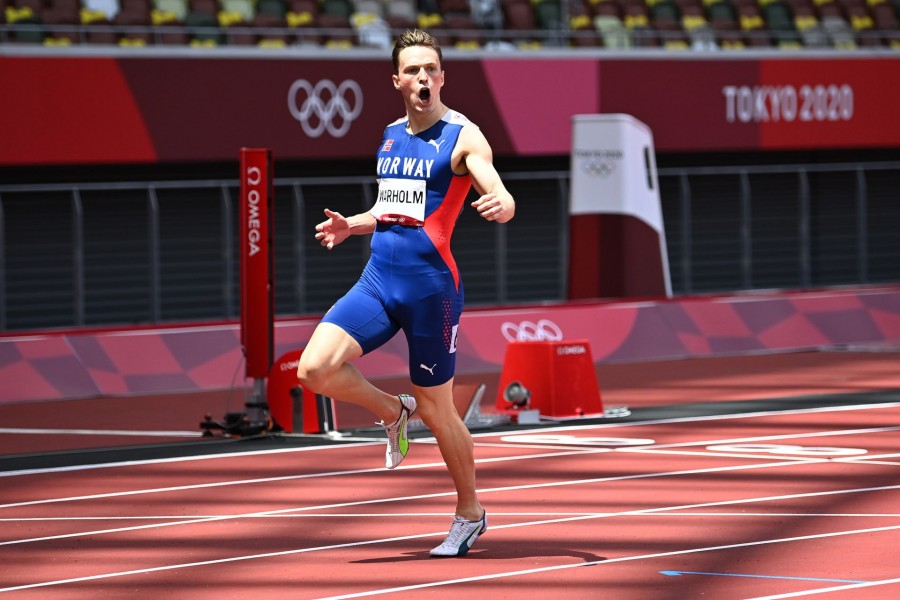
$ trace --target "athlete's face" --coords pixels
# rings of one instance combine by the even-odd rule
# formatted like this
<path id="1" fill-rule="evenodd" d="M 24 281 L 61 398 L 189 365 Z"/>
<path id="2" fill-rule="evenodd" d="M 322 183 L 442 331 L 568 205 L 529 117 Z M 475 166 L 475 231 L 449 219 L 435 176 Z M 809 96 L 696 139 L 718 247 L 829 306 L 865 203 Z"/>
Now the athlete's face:
<path id="1" fill-rule="evenodd" d="M 419 46 L 412 46 L 402 50 L 398 57 L 399 70 L 397 74 L 393 76 L 394 87 L 400 91 L 408 108 L 421 113 L 428 113 L 440 106 L 440 91 L 444 81 L 444 74 L 436 51 L 430 48 Z"/>

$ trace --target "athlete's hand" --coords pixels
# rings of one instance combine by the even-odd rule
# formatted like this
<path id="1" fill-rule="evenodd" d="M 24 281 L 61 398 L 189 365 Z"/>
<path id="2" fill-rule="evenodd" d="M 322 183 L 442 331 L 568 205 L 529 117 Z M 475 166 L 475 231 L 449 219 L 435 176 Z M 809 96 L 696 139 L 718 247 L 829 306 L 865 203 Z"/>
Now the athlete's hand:
<path id="1" fill-rule="evenodd" d="M 496 221 L 505 222 L 503 218 L 505 209 L 502 203 L 496 194 L 490 193 L 481 196 L 471 205 L 478 210 L 479 215 L 489 221 Z"/>
<path id="2" fill-rule="evenodd" d="M 350 233 L 350 225 L 348 221 L 344 216 L 337 212 L 332 211 L 326 208 L 324 212 L 328 219 L 317 225 L 316 230 L 315 238 L 319 240 L 320 244 L 330 250 L 335 246 L 341 243 L 349 237 Z"/>

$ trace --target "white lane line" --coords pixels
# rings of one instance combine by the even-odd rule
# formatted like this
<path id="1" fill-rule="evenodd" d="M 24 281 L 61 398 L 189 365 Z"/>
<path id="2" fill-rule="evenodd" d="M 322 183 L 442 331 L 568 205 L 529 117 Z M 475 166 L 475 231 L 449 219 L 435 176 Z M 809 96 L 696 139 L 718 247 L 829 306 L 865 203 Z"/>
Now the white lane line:
<path id="1" fill-rule="evenodd" d="M 766 441 L 800 439 L 852 435 L 867 435 L 900 430 L 900 425 L 891 427 L 866 428 L 800 433 L 720 439 L 701 441 L 684 442 L 669 444 L 657 444 L 649 447 L 655 449 L 665 449 L 690 447 L 694 446 L 732 444 Z"/>
<path id="2" fill-rule="evenodd" d="M 480 492 L 493 492 L 587 484 L 604 482 L 721 472 L 824 462 L 823 459 L 801 458 L 767 463 L 663 472 L 551 482 L 485 489 Z M 377 472 L 384 469 L 371 469 L 286 476 L 229 482 L 221 482 L 139 490 L 8 504 L 0 507 L 5 508 L 97 499 L 225 486 L 335 476 Z M 202 519 L 184 519 L 172 522 L 68 534 L 61 537 L 78 537 L 86 535 L 99 535 L 144 529 L 201 523 L 301 511 L 315 510 L 321 507 L 306 507 L 257 512 L 240 515 L 226 515 Z M 326 508 L 353 506 L 403 500 L 435 498 L 449 496 L 454 492 L 441 492 L 402 498 L 379 499 L 331 505 Z M 488 459 L 483 460 L 493 462 L 574 454 L 581 451 L 566 452 Z M 52 536 L 0 542 L 0 546 L 58 539 L 57 535 Z M 425 463 L 427 464 L 402 466 L 401 469 L 412 469 L 442 467 L 444 463 Z"/>
<path id="3" fill-rule="evenodd" d="M 157 459 L 138 460 L 73 466 L 0 472 L 0 477 L 13 477 L 61 472 L 124 467 L 204 460 L 214 460 L 299 452 L 322 451 L 330 451 L 384 443 L 383 439 L 379 442 L 358 442 L 346 444 L 238 452 Z M 773 416 L 868 410 L 900 407 L 900 402 L 857 405 L 743 413 L 728 415 L 717 415 L 673 418 L 631 422 L 584 425 L 571 425 L 542 428 L 540 432 L 545 433 L 591 429 L 627 428 L 690 422 L 748 419 Z M 472 433 L 472 437 L 476 439 L 515 435 L 533 435 L 534 431 L 527 430 L 500 433 L 492 432 Z M 434 438 L 416 439 L 417 442 L 430 442 Z"/>
<path id="4" fill-rule="evenodd" d="M 88 536 L 96 536 L 133 531 L 194 524 L 202 524 L 262 516 L 369 505 L 452 496 L 456 493 L 449 491 L 414 496 L 383 498 L 315 506 L 282 509 L 230 515 L 224 515 L 208 518 L 183 519 L 177 521 L 70 533 L 0 542 L 0 546 L 8 546 Z M 481 489 L 479 493 L 491 493 L 590 484 L 604 482 L 686 475 L 705 473 L 756 469 L 782 465 L 793 466 L 800 463 L 796 461 L 785 461 L 779 464 L 773 463 L 689 470 L 647 474 L 606 477 L 581 480 L 569 480 Z M 731 501 L 726 501 L 682 506 L 675 509 L 727 505 L 731 504 L 785 499 L 799 497 L 813 497 L 864 491 L 880 491 L 900 488 L 900 485 L 872 488 L 861 488 L 853 490 L 835 490 Z M 647 511 L 636 511 L 632 514 L 643 514 Z M 659 509 L 646 509 L 652 512 L 659 512 Z"/>
<path id="5" fill-rule="evenodd" d="M 796 518 L 800 519 L 817 518 L 900 518 L 900 513 L 829 513 L 721 512 L 682 511 L 675 508 L 675 512 L 662 512 L 649 514 L 645 516 L 670 518 L 691 517 L 718 518 Z M 435 512 L 385 513 L 335 513 L 329 512 L 294 514 L 269 514 L 249 515 L 242 518 L 251 519 L 367 519 L 376 518 L 383 519 L 394 518 L 447 517 L 447 511 Z M 88 516 L 0 518 L 0 523 L 39 522 L 129 521 L 167 521 L 183 519 L 215 519 L 217 515 L 192 515 Z M 606 513 L 571 511 L 552 511 L 500 512 L 491 510 L 491 517 L 553 516 L 598 516 Z M 620 513 L 607 513 L 612 516 L 619 516 Z"/>
<path id="6" fill-rule="evenodd" d="M 759 513 L 745 512 L 702 512 L 678 511 L 670 513 L 660 512 L 647 516 L 682 517 L 695 517 L 714 518 L 718 517 L 735 518 L 733 517 L 742 518 L 746 517 L 753 518 L 784 518 L 784 517 L 801 519 L 814 518 L 900 518 L 900 513 L 811 513 L 807 512 L 795 513 L 757 512 Z"/>
<path id="7" fill-rule="evenodd" d="M 341 508 L 455 496 L 456 491 L 447 491 L 401 497 L 391 497 L 305 507 L 300 507 L 218 516 L 207 519 L 182 519 L 177 521 L 107 529 L 14 540 L 0 542 L 0 546 L 6 546 L 88 536 L 94 536 L 140 530 L 241 519 L 251 517 L 337 508 Z M 662 472 L 632 475 L 612 476 L 575 480 L 566 480 L 481 489 L 477 493 L 492 493 L 589 484 L 618 481 L 725 472 L 802 464 L 810 464 L 804 461 L 785 460 L 780 463 L 768 463 Z M 435 463 L 431 466 L 438 465 L 443 466 L 443 463 Z"/>
<path id="8" fill-rule="evenodd" d="M 734 468 L 716 468 L 664 473 L 658 473 L 642 475 L 607 478 L 601 478 L 577 481 L 575 482 L 561 482 L 545 484 L 518 486 L 513 486 L 482 491 L 486 492 L 491 491 L 504 491 L 514 489 L 524 489 L 538 487 L 545 487 L 561 485 L 572 485 L 597 482 L 602 481 L 608 481 L 649 477 L 656 477 L 715 471 L 732 470 Z M 804 463 L 808 461 L 791 460 L 776 464 L 755 465 L 736 467 L 741 469 L 748 468 L 764 468 L 774 466 L 786 465 L 790 466 Z M 244 515 L 216 517 L 212 520 L 219 520 L 233 518 L 240 518 L 246 516 L 267 516 L 276 513 L 286 511 L 270 511 L 262 513 L 252 513 L 249 515 Z M 360 503 L 351 503 L 332 505 L 333 506 L 345 506 L 383 502 L 388 502 L 407 499 L 383 499 L 379 500 L 373 500 Z M 432 494 L 418 497 L 433 497 L 450 495 L 452 493 L 448 493 Z M 888 486 L 881 488 L 872 488 L 866 491 L 881 489 L 895 489 L 896 486 Z M 843 491 L 835 492 L 824 492 L 812 494 L 813 495 L 836 493 L 847 493 Z M 440 466 L 442 463 L 435 463 L 432 465 L 421 465 L 416 468 L 421 468 L 427 466 Z M 287 509 L 287 511 L 304 510 L 308 510 L 313 507 L 308 508 L 294 509 Z M 736 502 L 746 502 L 759 501 L 751 499 L 749 500 L 742 500 Z M 382 469 L 373 469 L 369 470 L 362 470 L 359 472 L 370 471 L 379 471 Z M 597 515 L 589 518 L 597 518 L 611 515 Z M 239 456 L 246 456 L 246 453 L 235 453 Z M 178 522 L 171 525 L 184 524 L 186 522 Z M 494 460 L 507 460 L 505 459 L 491 459 Z M 538 455 L 538 457 L 543 457 L 546 455 Z M 187 487 L 199 487 L 197 486 L 184 486 Z M 427 534 L 428 536 L 439 534 Z M 517 460 L 523 457 L 516 457 Z M 639 511 L 640 514 L 646 511 Z M 148 461 L 151 462 L 160 462 L 158 461 Z M 414 537 L 423 537 L 421 536 L 411 536 Z M 583 448 L 582 451 L 577 453 L 583 453 Z M 443 535 L 442 531 L 439 535 Z"/>
<path id="9" fill-rule="evenodd" d="M 748 600 L 779 600 L 820 594 L 834 592 L 845 591 L 891 584 L 900 584 L 900 578 L 866 582 L 804 591 L 765 596 L 753 598 Z"/>
<path id="10" fill-rule="evenodd" d="M 855 460 L 839 459 L 834 460 L 834 462 L 843 462 L 849 464 L 868 464 L 875 465 L 896 466 L 900 466 L 900 462 L 896 461 L 867 460 L 866 460 L 864 456 Z"/>
<path id="11" fill-rule="evenodd" d="M 789 455 L 785 454 L 778 455 L 771 453 L 765 455 L 761 454 L 729 452 L 707 451 L 700 451 L 659 449 L 655 447 L 639 447 L 635 448 L 620 448 L 615 451 L 633 454 L 659 455 L 672 456 L 685 456 L 723 458 L 731 458 L 765 460 L 782 460 L 788 457 Z M 793 460 L 800 462 L 808 461 L 816 463 L 828 460 L 830 457 L 795 456 L 791 455 L 789 456 Z"/>
<path id="12" fill-rule="evenodd" d="M 853 535 L 900 529 L 899 525 L 894 526 L 802 536 L 764 540 L 734 544 L 682 550 L 651 554 L 599 560 L 516 571 L 433 582 L 327 597 L 317 600 L 344 600 L 420 589 L 498 579 L 585 567 L 603 565 L 705 552 L 726 550 L 771 544 L 777 544 L 848 535 Z M 846 589 L 896 582 L 900 580 L 889 580 L 881 582 L 874 582 L 840 587 Z M 760 598 L 754 600 L 774 600 L 792 596 L 774 596 L 767 598 Z"/>
<path id="13" fill-rule="evenodd" d="M 569 425 L 547 428 L 541 428 L 540 432 L 576 431 L 590 429 L 625 428 L 649 426 L 664 424 L 689 423 L 723 420 L 723 421 L 787 415 L 813 414 L 831 412 L 844 412 L 859 411 L 900 407 L 900 402 L 867 404 L 768 411 L 761 411 L 723 415 L 694 416 L 630 422 L 574 425 Z M 534 430 L 529 430 L 506 432 L 502 434 L 490 433 L 473 434 L 473 437 L 482 437 L 520 435 L 534 435 Z"/>
<path id="14" fill-rule="evenodd" d="M 381 472 L 385 471 L 385 467 L 373 467 L 373 468 L 339 471 L 329 471 L 314 473 L 225 481 L 132 490 L 77 496 L 42 499 L 12 503 L 0 504 L 0 509 L 101 499 L 147 494 L 154 494 L 210 488 L 258 484 L 326 477 L 354 475 Z M 484 459 L 477 459 L 475 463 L 485 463 L 558 457 L 592 453 L 592 449 L 571 449 L 563 452 L 554 452 Z M 431 468 L 444 468 L 444 462 L 434 462 L 400 466 L 395 471 L 411 470 Z"/>
<path id="15" fill-rule="evenodd" d="M 810 535 L 689 549 L 660 553 L 625 557 L 493 574 L 468 578 L 448 580 L 395 588 L 375 590 L 354 594 L 332 597 L 326 600 L 334 600 L 367 596 L 468 582 L 503 578 L 573 568 L 703 552 L 849 535 L 887 531 L 900 529 L 900 525 L 888 526 Z M 439 532 L 346 543 L 309 548 L 303 548 L 241 556 L 108 573 L 1 588 L 0 593 L 81 582 L 212 565 L 338 549 L 432 537 L 445 536 L 445 531 Z M 643 515 L 665 511 L 678 510 L 678 506 L 613 513 L 602 513 L 495 526 L 491 529 L 506 529 L 621 516 Z M 684 508 L 748 503 L 831 494 L 858 493 L 884 488 L 860 488 L 860 489 L 759 498 L 753 498 L 688 505 Z M 900 488 L 900 486 L 884 486 L 890 489 Z"/>
<path id="16" fill-rule="evenodd" d="M 381 513 L 336 513 L 330 512 L 295 514 L 270 514 L 248 515 L 246 519 L 297 519 L 320 518 L 349 519 L 364 518 L 364 519 L 381 518 L 447 517 L 447 511 L 435 512 Z M 93 516 L 83 517 L 77 516 L 55 517 L 0 518 L 0 522 L 67 522 L 96 521 L 141 521 L 190 519 L 214 519 L 218 515 L 153 515 L 131 516 Z M 517 517 L 526 516 L 597 516 L 598 512 L 570 511 L 550 511 L 500 512 L 491 510 L 491 516 L 513 516 Z M 710 513 L 716 515 L 722 513 Z"/>
<path id="17" fill-rule="evenodd" d="M 875 454 L 869 454 L 857 456 L 849 456 L 836 459 L 842 462 L 875 462 L 873 461 L 894 458 L 900 458 L 900 452 L 889 452 L 891 453 Z M 884 461 L 884 464 L 897 464 L 895 461 Z"/>
<path id="18" fill-rule="evenodd" d="M 72 472 L 100 469 L 120 468 L 199 461 L 208 461 L 248 457 L 253 457 L 301 452 L 310 452 L 357 448 L 366 446 L 379 445 L 375 442 L 358 442 L 349 444 L 312 446 L 250 451 L 241 451 L 222 453 L 193 455 L 164 458 L 137 460 L 55 467 L 28 469 L 0 472 L 0 477 L 13 478 L 23 476 L 39 475 Z M 379 444 L 385 444 L 384 439 Z"/>
<path id="19" fill-rule="evenodd" d="M 74 435 L 97 436 L 122 436 L 145 437 L 181 437 L 198 438 L 203 436 L 202 432 L 184 431 L 151 431 L 129 430 L 103 430 L 81 429 L 44 429 L 0 428 L 0 434 L 45 435 Z"/>
<path id="20" fill-rule="evenodd" d="M 698 445 L 762 441 L 777 439 L 845 435 L 900 430 L 900 427 L 859 429 L 801 434 L 786 434 L 778 436 L 761 436 L 669 444 L 650 445 L 638 447 L 618 447 L 614 448 L 582 447 L 573 450 L 571 446 L 547 446 L 548 449 L 566 449 L 567 452 L 552 453 L 483 459 L 477 459 L 475 463 L 485 463 L 559 456 L 583 453 L 599 453 L 613 451 L 655 453 L 661 450 Z M 158 493 L 194 489 L 264 483 L 328 476 L 378 472 L 384 469 L 376 468 L 314 474 L 293 475 L 265 478 L 157 488 L 72 497 L 46 499 L 15 503 L 0 504 L 0 509 L 23 506 L 103 498 L 148 493 Z M 189 457 L 107 464 L 106 466 L 131 466 L 139 464 L 157 464 L 161 462 L 184 462 L 190 460 L 217 458 L 223 455 L 215 456 Z M 708 456 L 729 456 L 739 458 L 751 458 L 763 460 L 777 460 L 782 457 L 771 455 L 714 453 Z M 408 465 L 399 469 L 440 467 L 444 463 L 426 463 L 419 465 Z M 822 457 L 818 458 L 795 456 L 791 460 L 814 462 L 833 459 Z M 32 470 L 30 474 L 41 472 L 57 472 L 56 468 L 46 470 Z M 256 454 L 252 453 L 233 453 L 228 456 L 246 456 Z M 544 448 L 542 445 L 525 444 L 530 448 Z M 503 446 L 503 444 L 489 444 L 493 446 Z M 343 449 L 348 446 L 335 446 Z M 693 454 L 706 455 L 702 452 Z M 523 432 L 512 432 L 517 435 Z M 899 456 L 893 454 L 883 456 Z"/>

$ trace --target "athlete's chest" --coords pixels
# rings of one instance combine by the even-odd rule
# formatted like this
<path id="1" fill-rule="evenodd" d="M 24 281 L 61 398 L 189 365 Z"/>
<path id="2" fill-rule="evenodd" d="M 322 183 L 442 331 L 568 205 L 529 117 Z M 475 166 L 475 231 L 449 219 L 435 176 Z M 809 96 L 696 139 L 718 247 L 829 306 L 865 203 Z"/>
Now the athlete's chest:
<path id="1" fill-rule="evenodd" d="M 377 156 L 377 176 L 382 177 L 401 177 L 431 180 L 447 172 L 451 165 L 453 149 L 456 141 L 455 132 L 450 128 L 434 128 L 418 135 L 410 135 L 402 127 L 388 129 Z"/>

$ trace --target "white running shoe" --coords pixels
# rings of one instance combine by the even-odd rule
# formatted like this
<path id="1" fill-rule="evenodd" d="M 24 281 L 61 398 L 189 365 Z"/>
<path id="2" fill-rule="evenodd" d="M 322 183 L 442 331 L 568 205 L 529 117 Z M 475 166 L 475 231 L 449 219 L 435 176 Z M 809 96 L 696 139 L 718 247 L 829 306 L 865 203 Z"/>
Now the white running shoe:
<path id="1" fill-rule="evenodd" d="M 408 430 L 408 423 L 409 419 L 416 410 L 417 405 L 415 400 L 412 396 L 405 394 L 398 395 L 401 405 L 401 412 L 399 418 L 393 423 L 387 426 L 383 421 L 378 424 L 383 426 L 386 432 L 388 438 L 388 442 L 386 452 L 386 468 L 392 469 L 398 466 L 405 457 L 409 449 Z"/>
<path id="2" fill-rule="evenodd" d="M 449 534 L 443 543 L 430 551 L 430 556 L 441 557 L 462 557 L 467 553 L 478 537 L 487 530 L 487 520 L 485 511 L 481 519 L 474 521 L 470 521 L 457 516 L 453 520 Z"/>

